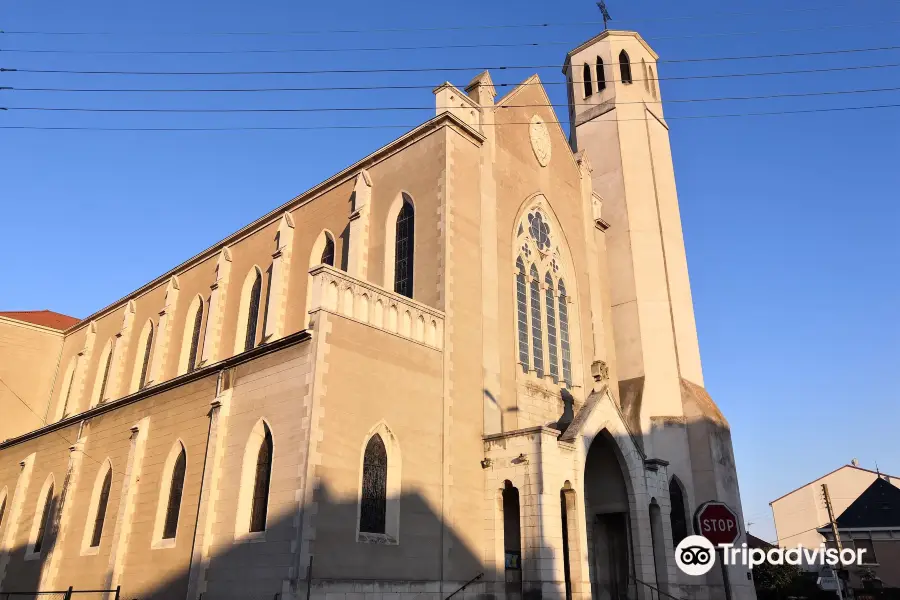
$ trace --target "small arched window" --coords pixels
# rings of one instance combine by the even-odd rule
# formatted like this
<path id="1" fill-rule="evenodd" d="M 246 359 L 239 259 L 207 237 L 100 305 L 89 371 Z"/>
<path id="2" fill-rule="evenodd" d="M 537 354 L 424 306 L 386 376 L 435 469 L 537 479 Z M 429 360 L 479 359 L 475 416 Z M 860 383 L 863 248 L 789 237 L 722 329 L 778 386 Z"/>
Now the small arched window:
<path id="1" fill-rule="evenodd" d="M 657 93 L 656 78 L 654 74 L 653 67 L 649 65 L 649 84 L 651 93 L 653 98 L 657 100 Z"/>
<path id="2" fill-rule="evenodd" d="M 187 371 L 192 372 L 196 367 L 197 359 L 203 315 L 203 302 L 201 298 L 198 305 L 193 324 L 190 349 L 188 359 Z"/>
<path id="3" fill-rule="evenodd" d="M 646 91 L 649 92 L 650 90 L 650 80 L 645 59 L 642 58 L 641 60 L 643 76 Z"/>
<path id="4" fill-rule="evenodd" d="M 516 262 L 517 273 L 516 278 L 517 317 L 519 361 L 524 372 L 527 372 L 529 368 L 529 342 L 528 327 L 526 274 L 523 261 L 520 256 Z"/>
<path id="5" fill-rule="evenodd" d="M 631 65 L 629 56 L 625 50 L 622 50 L 619 55 L 619 61 L 621 77 L 621 82 L 625 84 L 629 84 L 633 83 Z"/>
<path id="6" fill-rule="evenodd" d="M 186 468 L 186 453 L 183 445 L 179 454 L 174 464 L 170 485 L 162 537 L 162 539 L 174 539 L 176 536 L 183 492 Z"/>
<path id="7" fill-rule="evenodd" d="M 606 88 L 606 81 L 604 68 L 604 64 L 601 57 L 598 56 L 596 60 L 596 67 L 597 85 L 598 93 Z"/>
<path id="8" fill-rule="evenodd" d="M 325 264 L 330 266 L 334 266 L 335 254 L 335 245 L 334 241 L 330 235 L 326 234 L 325 246 L 321 256 L 321 264 Z"/>
<path id="9" fill-rule="evenodd" d="M 669 483 L 670 509 L 670 515 L 672 538 L 673 546 L 677 546 L 688 534 L 686 506 L 683 491 L 679 482 L 673 477 Z"/>
<path id="10" fill-rule="evenodd" d="M 2 528 L 7 502 L 7 497 L 6 490 L 3 490 L 0 496 L 0 528 Z"/>
<path id="11" fill-rule="evenodd" d="M 80 358 L 80 354 L 73 357 L 68 370 L 63 399 L 62 409 L 60 413 L 61 417 L 59 418 L 64 419 L 68 414 L 68 406 Z"/>
<path id="12" fill-rule="evenodd" d="M 96 514 L 90 545 L 90 547 L 98 547 L 100 544 L 108 503 L 112 479 L 112 470 L 108 469 L 103 482 L 97 505 Z"/>
<path id="13" fill-rule="evenodd" d="M 394 291 L 409 298 L 413 297 L 414 240 L 414 207 L 408 196 L 404 192 L 403 197 L 403 205 L 397 217 L 396 226 L 394 285 Z"/>
<path id="14" fill-rule="evenodd" d="M 559 295 L 559 317 L 560 343 L 562 354 L 563 378 L 567 385 L 572 386 L 571 349 L 570 344 L 568 311 L 566 289 L 564 281 L 561 278 L 558 283 Z"/>
<path id="15" fill-rule="evenodd" d="M 586 98 L 592 95 L 593 91 L 591 72 L 590 65 L 585 63 L 583 67 L 583 75 L 584 97 Z"/>
<path id="16" fill-rule="evenodd" d="M 41 552 L 50 518 L 53 507 L 53 499 L 54 485 L 51 483 L 45 495 L 41 513 L 39 525 L 33 546 L 32 552 L 37 553 Z"/>
<path id="17" fill-rule="evenodd" d="M 544 362 L 543 351 L 541 301 L 539 287 L 539 275 L 536 266 L 532 265 L 530 271 L 531 280 L 530 285 L 531 318 L 532 322 L 532 342 L 534 361 L 534 367 L 538 377 L 543 377 L 544 373 Z"/>
<path id="18" fill-rule="evenodd" d="M 273 442 L 270 430 L 266 425 L 264 437 L 260 445 L 257 457 L 252 502 L 250 525 L 249 532 L 261 532 L 266 530 L 267 509 L 272 466 Z"/>
<path id="19" fill-rule="evenodd" d="M 545 290 L 546 307 L 548 348 L 549 356 L 549 372 L 555 384 L 559 379 L 558 362 L 558 347 L 555 302 L 554 287 L 554 283 L 551 275 L 548 271 L 545 275 Z"/>
<path id="20" fill-rule="evenodd" d="M 102 379 L 97 400 L 98 405 L 104 403 L 106 396 L 107 386 L 115 349 L 116 338 L 114 336 L 109 343 Z"/>
<path id="21" fill-rule="evenodd" d="M 262 280 L 262 276 L 259 270 L 255 270 L 255 278 L 250 292 L 248 312 L 246 332 L 245 336 L 244 351 L 250 350 L 255 346 L 256 340 L 259 315 L 260 303 Z"/>
<path id="22" fill-rule="evenodd" d="M 380 435 L 376 433 L 372 436 L 367 444 L 364 455 L 363 466 L 359 532 L 384 534 L 386 529 L 387 456 L 385 445 Z"/>
<path id="23" fill-rule="evenodd" d="M 145 387 L 149 364 L 151 357 L 154 334 L 154 328 L 151 321 L 149 324 L 149 331 L 145 346 L 138 389 L 142 389 Z"/>

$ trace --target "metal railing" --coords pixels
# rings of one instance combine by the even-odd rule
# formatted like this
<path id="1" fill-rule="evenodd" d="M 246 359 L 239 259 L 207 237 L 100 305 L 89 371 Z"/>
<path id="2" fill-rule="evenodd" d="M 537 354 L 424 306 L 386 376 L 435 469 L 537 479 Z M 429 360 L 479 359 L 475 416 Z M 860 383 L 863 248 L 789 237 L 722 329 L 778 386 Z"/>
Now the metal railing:
<path id="1" fill-rule="evenodd" d="M 657 587 L 649 583 L 643 581 L 631 576 L 630 579 L 639 586 L 643 586 L 643 589 L 647 591 L 649 595 L 649 600 L 683 600 L 679 598 L 661 590 Z"/>
<path id="2" fill-rule="evenodd" d="M 76 590 L 71 585 L 68 589 L 57 591 L 0 591 L 0 600 L 94 600 L 89 597 L 85 599 L 84 595 L 88 595 L 93 594 L 97 600 L 103 600 L 108 597 L 115 600 L 120 600 L 121 585 L 114 589 L 108 590 Z"/>
<path id="3" fill-rule="evenodd" d="M 484 576 L 484 572 L 477 575 L 468 581 L 464 584 L 458 589 L 448 596 L 445 600 L 448 600 L 463 590 L 476 581 L 480 579 Z"/>

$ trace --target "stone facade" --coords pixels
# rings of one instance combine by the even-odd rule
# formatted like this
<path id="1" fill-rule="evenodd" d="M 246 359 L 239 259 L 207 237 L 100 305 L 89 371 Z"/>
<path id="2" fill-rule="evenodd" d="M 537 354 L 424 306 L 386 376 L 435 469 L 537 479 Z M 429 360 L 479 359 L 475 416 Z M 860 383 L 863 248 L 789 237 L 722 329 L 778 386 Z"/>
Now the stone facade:
<path id="1" fill-rule="evenodd" d="M 41 370 L 22 383 L 46 406 L 46 425 L 22 422 L 17 437 L 0 446 L 0 591 L 121 588 L 127 598 L 304 598 L 347 600 L 459 596 L 522 598 L 650 598 L 658 589 L 677 598 L 723 598 L 721 577 L 687 578 L 675 569 L 670 491 L 677 485 L 684 498 L 682 524 L 703 500 L 722 499 L 741 511 L 728 425 L 703 388 L 668 140 L 654 79 L 635 66 L 632 83 L 613 82 L 614 55 L 625 49 L 653 72 L 656 56 L 634 32 L 605 32 L 569 54 L 565 68 L 571 87 L 573 135 L 568 141 L 536 75 L 499 100 L 487 72 L 462 91 L 447 82 L 436 89 L 436 117 L 67 331 L 51 367 L 62 374 L 49 383 Z M 579 73 L 603 55 L 610 84 L 588 90 Z M 735 600 L 754 596 L 745 571 L 733 566 L 730 579 Z M 617 125 L 620 112 L 640 116 L 636 126 Z"/>

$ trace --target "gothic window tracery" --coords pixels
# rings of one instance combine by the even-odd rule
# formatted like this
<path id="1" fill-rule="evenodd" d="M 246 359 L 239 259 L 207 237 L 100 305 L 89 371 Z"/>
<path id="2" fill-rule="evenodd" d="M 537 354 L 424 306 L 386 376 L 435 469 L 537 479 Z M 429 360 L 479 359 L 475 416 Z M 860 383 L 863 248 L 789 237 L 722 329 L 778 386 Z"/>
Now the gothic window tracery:
<path id="1" fill-rule="evenodd" d="M 569 389 L 573 385 L 569 298 L 565 282 L 567 262 L 560 250 L 561 237 L 539 202 L 535 207 L 525 213 L 516 227 L 514 279 L 515 277 L 515 306 L 518 362 L 524 373 L 533 372 L 539 379 L 548 374 L 554 383 L 564 383 Z"/>

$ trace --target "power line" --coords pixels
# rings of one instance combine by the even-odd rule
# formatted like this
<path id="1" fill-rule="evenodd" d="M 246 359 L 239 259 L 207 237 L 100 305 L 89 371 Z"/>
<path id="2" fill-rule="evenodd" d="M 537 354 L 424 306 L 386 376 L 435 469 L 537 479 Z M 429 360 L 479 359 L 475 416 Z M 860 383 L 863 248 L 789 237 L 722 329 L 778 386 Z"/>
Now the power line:
<path id="1" fill-rule="evenodd" d="M 804 52 L 737 56 L 687 58 L 683 59 L 667 59 L 657 60 L 658 64 L 671 64 L 766 59 L 863 53 L 899 50 L 900 46 L 885 46 L 881 47 L 842 49 Z M 559 64 L 551 65 L 509 65 L 458 67 L 426 67 L 359 69 L 320 69 L 297 71 L 290 71 L 294 74 L 347 74 L 401 72 L 414 72 L 488 70 L 536 69 L 559 68 Z M 219 53 L 274 52 L 294 52 L 303 50 L 235 50 L 231 51 L 109 51 L 110 54 L 155 54 L 159 53 L 174 54 Z M 69 53 L 65 50 L 35 50 L 3 49 L 2 52 L 28 53 L 32 52 L 53 53 Z M 80 73 L 95 73 L 104 71 L 64 71 Z M 631 62 L 631 66 L 637 66 L 640 62 Z"/>
<path id="2" fill-rule="evenodd" d="M 547 41 L 539 42 L 456 44 L 360 47 L 304 48 L 280 49 L 218 50 L 133 50 L 76 50 L 54 49 L 0 49 L 3 52 L 90 54 L 100 55 L 107 54 L 225 54 L 248 53 L 325 53 L 348 52 L 409 51 L 484 48 L 518 48 L 548 46 L 572 46 L 572 41 Z M 900 20 L 858 24 L 846 24 L 800 28 L 735 32 L 716 32 L 686 35 L 648 37 L 644 39 L 655 41 L 717 37 L 759 35 L 774 33 L 789 33 L 824 30 L 876 27 L 900 23 Z M 246 35 L 263 35 L 263 33 L 248 33 Z M 112 35 L 111 32 L 102 35 Z"/>
<path id="3" fill-rule="evenodd" d="M 418 89 L 434 89 L 435 85 L 395 85 L 296 87 L 195 89 L 153 88 L 46 88 L 18 87 L 11 86 L 0 87 L 1 90 L 56 92 L 138 92 L 147 93 L 160 92 L 169 93 L 236 92 L 332 91 L 383 90 Z M 900 62 L 880 65 L 863 65 L 779 71 L 656 77 L 652 80 L 659 81 L 730 78 L 733 77 L 752 77 L 803 74 L 889 68 L 900 67 Z M 528 82 L 495 83 L 495 87 L 515 87 L 527 85 L 568 85 L 567 81 L 540 81 Z M 5 72 L 50 73 L 71 73 L 71 71 L 55 70 L 45 71 L 25 69 L 21 71 L 13 69 L 0 69 Z M 292 72 L 257 72 L 232 72 L 226 74 L 235 75 L 253 74 L 251 75 L 292 74 Z M 129 75 L 136 73 L 123 72 L 113 73 L 101 73 Z M 621 82 L 621 79 L 606 79 L 607 82 Z M 182 76 L 199 74 L 182 72 Z M 217 73 L 223 76 L 227 73 Z"/>
<path id="4" fill-rule="evenodd" d="M 428 27 L 363 28 L 351 29 L 327 29 L 284 31 L 209 31 L 189 32 L 167 31 L 59 31 L 13 30 L 0 31 L 9 35 L 80 36 L 151 35 L 169 35 L 178 36 L 182 35 L 245 36 L 290 36 L 334 34 L 387 33 L 423 32 L 481 30 L 540 28 L 604 25 L 604 21 L 586 21 L 529 23 L 521 24 L 493 24 Z M 739 12 L 709 13 L 651 18 L 621 19 L 626 23 L 678 21 L 710 18 L 760 16 L 770 17 L 774 14 L 782 14 L 827 11 L 833 11 L 840 8 L 858 8 L 857 3 L 759 12 Z"/>
<path id="5" fill-rule="evenodd" d="M 412 129 L 424 123 L 412 124 L 352 125 L 276 126 L 216 127 L 92 127 L 70 126 L 33 126 L 3 125 L 0 129 L 37 130 L 119 131 L 190 131 L 201 132 L 224 131 L 331 130 L 348 129 Z M 709 115 L 687 115 L 666 117 L 667 120 L 727 118 L 740 117 L 782 115 L 865 110 L 891 108 L 900 108 L 900 103 L 893 104 L 794 110 L 738 113 Z M 645 121 L 644 117 L 630 119 L 610 119 L 602 123 L 636 121 Z M 519 125 L 532 125 L 528 122 L 494 123 L 493 126 Z M 560 121 L 547 121 L 548 123 L 565 124 Z"/>
<path id="6" fill-rule="evenodd" d="M 196 108 L 94 108 L 72 107 L 0 107 L 0 110 L 15 111 L 82 112 L 115 113 L 304 113 L 327 112 L 365 112 L 388 111 L 415 111 L 434 110 L 434 105 L 424 106 L 351 107 L 264 108 L 218 108 L 212 109 Z M 740 101 L 785 98 L 792 98 L 890 92 L 900 91 L 900 87 L 864 89 L 761 95 L 662 100 L 662 104 L 726 101 Z M 498 109 L 526 108 L 534 105 L 499 105 Z M 567 108 L 568 104 L 550 104 L 539 105 L 557 108 Z M 616 104 L 644 104 L 644 101 L 624 101 Z M 574 106 L 589 106 L 589 103 L 575 103 Z"/>
<path id="7" fill-rule="evenodd" d="M 45 425 L 48 425 L 47 421 L 31 408 L 31 406 L 18 395 L 13 388 L 0 377 L 0 381 L 10 392 L 14 397 L 18 400 Z M 69 447 L 73 447 L 83 455 L 99 465 L 103 464 L 102 462 L 94 458 L 88 454 L 82 449 L 77 448 L 77 441 L 73 442 L 69 440 L 58 431 L 54 430 L 53 433 L 55 433 L 66 442 Z M 119 475 L 121 474 L 112 469 L 111 463 L 110 466 L 110 470 L 115 474 Z"/>

